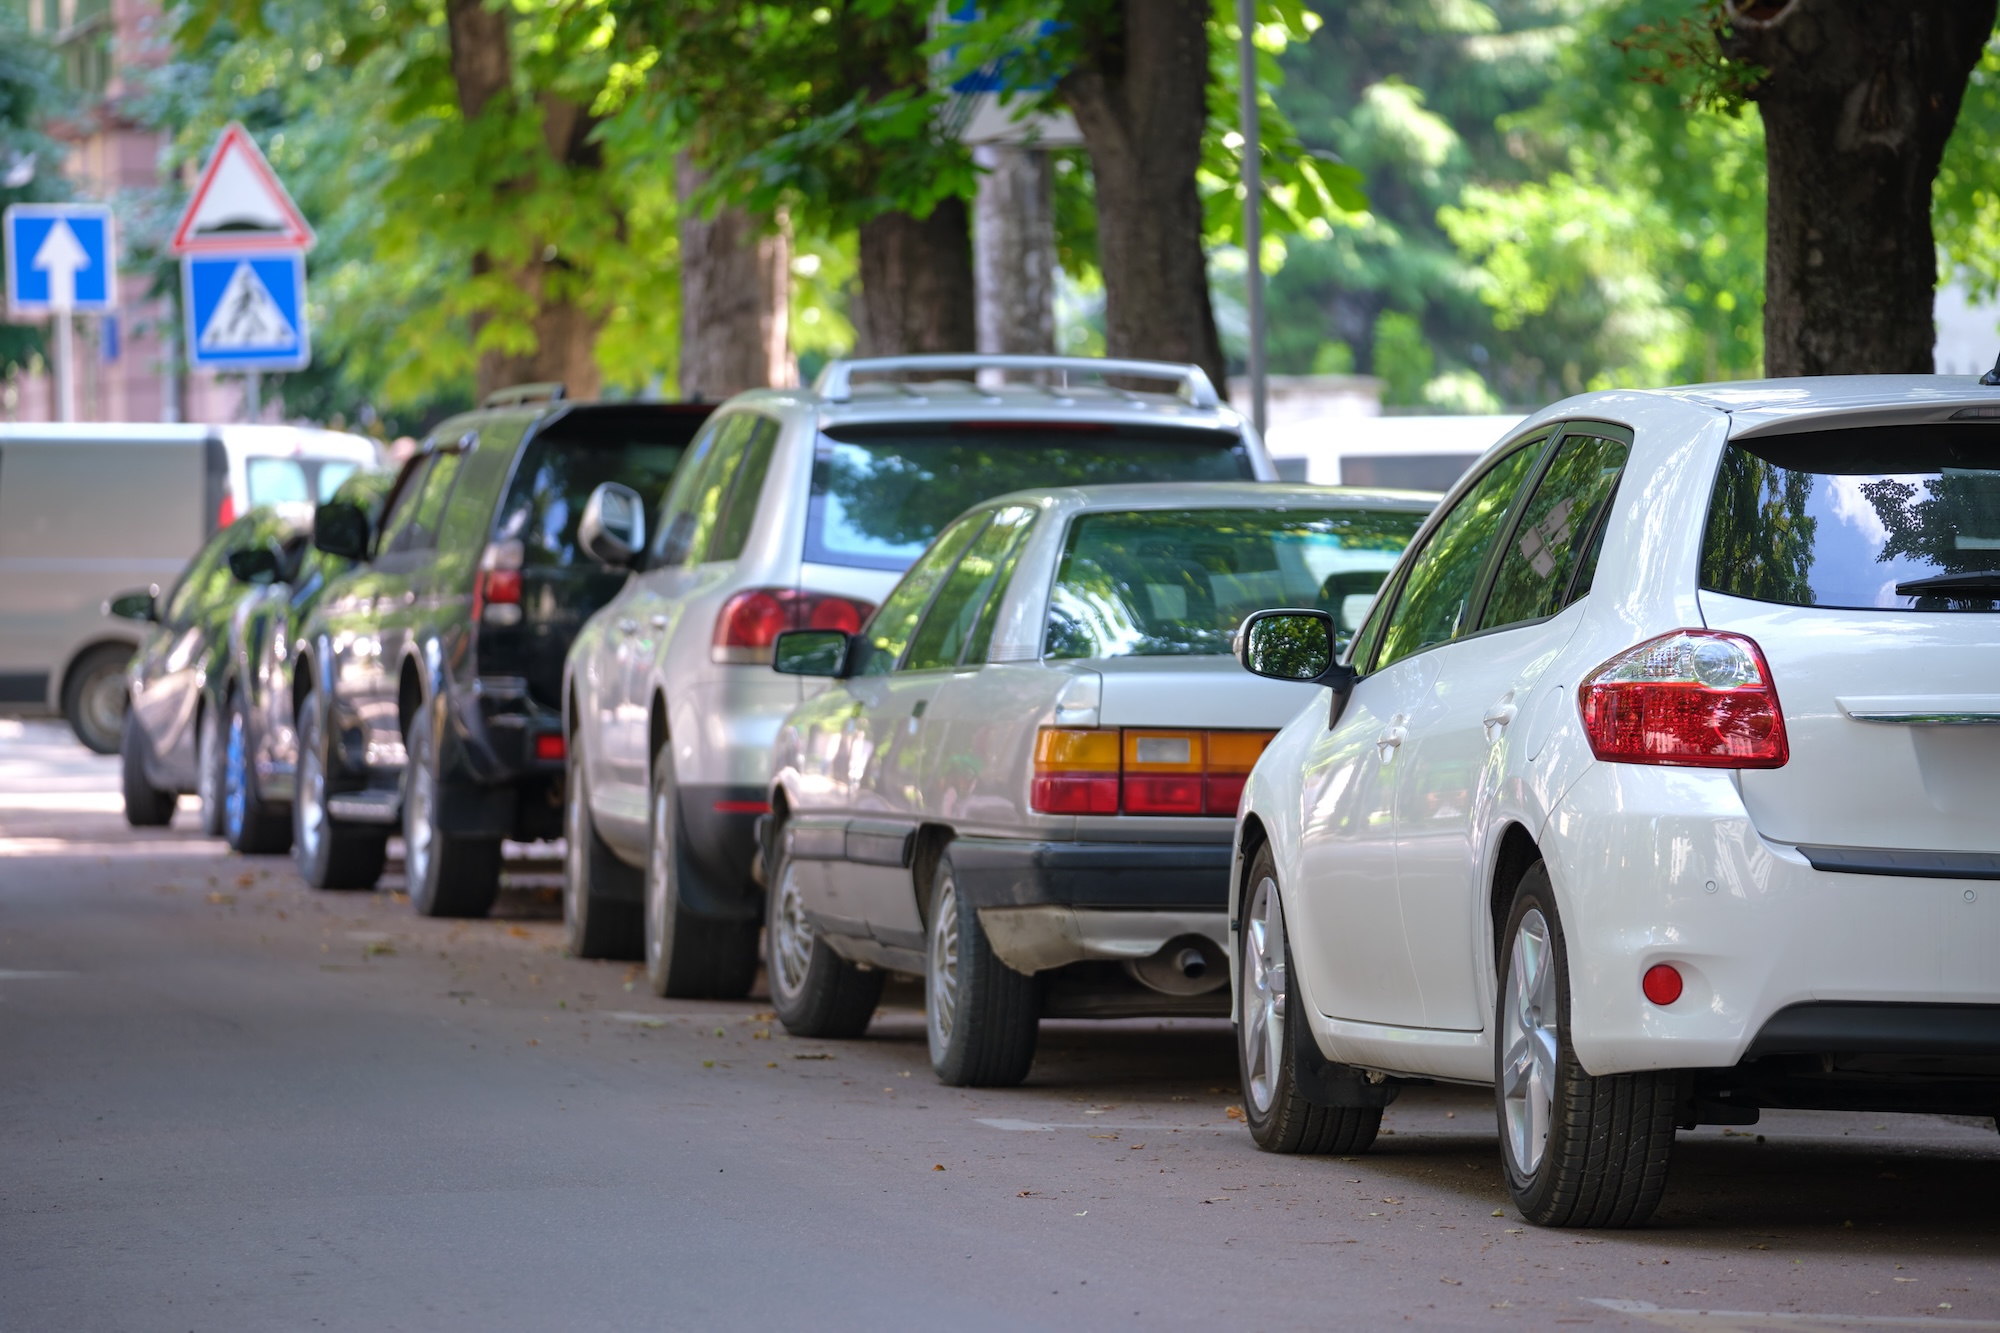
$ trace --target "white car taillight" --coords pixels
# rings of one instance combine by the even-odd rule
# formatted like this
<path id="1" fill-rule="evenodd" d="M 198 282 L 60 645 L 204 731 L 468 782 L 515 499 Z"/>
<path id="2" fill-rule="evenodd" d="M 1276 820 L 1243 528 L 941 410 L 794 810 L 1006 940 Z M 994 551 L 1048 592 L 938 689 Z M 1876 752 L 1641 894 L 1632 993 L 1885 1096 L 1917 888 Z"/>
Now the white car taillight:
<path id="1" fill-rule="evenodd" d="M 1777 768 L 1789 758 L 1787 734 L 1770 671 L 1756 642 L 1742 635 L 1703 629 L 1682 629 L 1646 641 L 1610 659 L 1586 677 L 1577 691 L 1589 745 L 1599 761 L 1727 768 Z"/>
<path id="2" fill-rule="evenodd" d="M 489 543 L 482 554 L 474 587 L 472 615 L 474 620 L 499 627 L 518 625 L 522 618 L 522 567 L 524 560 L 524 545 L 518 540 Z"/>

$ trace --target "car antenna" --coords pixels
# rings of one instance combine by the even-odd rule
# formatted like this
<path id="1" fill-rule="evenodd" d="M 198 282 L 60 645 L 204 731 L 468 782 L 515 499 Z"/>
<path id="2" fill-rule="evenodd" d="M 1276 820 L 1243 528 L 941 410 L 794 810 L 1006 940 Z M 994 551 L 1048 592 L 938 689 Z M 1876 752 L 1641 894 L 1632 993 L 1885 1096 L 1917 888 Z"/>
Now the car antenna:
<path id="1" fill-rule="evenodd" d="M 1979 382 L 1982 386 L 1993 387 L 2000 386 L 2000 357 L 1996 357 L 1995 365 L 1981 376 Z"/>

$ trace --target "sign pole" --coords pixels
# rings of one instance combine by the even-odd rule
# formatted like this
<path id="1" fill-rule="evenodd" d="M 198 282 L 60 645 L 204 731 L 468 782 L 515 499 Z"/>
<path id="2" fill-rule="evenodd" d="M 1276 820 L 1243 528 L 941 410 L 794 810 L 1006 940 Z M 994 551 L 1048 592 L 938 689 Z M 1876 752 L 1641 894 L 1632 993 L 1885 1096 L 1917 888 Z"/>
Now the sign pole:
<path id="1" fill-rule="evenodd" d="M 54 315 L 54 338 L 53 360 L 56 418 L 59 422 L 70 423 L 76 420 L 76 407 L 74 375 L 73 320 L 69 308 L 57 309 Z"/>
<path id="2" fill-rule="evenodd" d="M 1242 176 L 1244 188 L 1244 236 L 1248 262 L 1246 272 L 1246 312 L 1248 323 L 1247 369 L 1250 386 L 1253 425 L 1260 436 L 1265 432 L 1267 417 L 1266 338 L 1263 277 L 1261 271 L 1261 154 L 1255 47 L 1252 38 L 1257 0 L 1236 0 L 1240 34 L 1240 78 L 1239 99 L 1242 139 Z"/>

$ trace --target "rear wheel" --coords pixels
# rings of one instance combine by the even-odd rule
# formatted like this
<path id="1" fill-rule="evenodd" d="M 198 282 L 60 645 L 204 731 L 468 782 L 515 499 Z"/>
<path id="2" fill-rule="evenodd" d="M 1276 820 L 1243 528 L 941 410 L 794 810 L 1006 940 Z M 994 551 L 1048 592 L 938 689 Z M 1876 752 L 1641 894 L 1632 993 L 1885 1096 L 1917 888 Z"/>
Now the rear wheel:
<path id="1" fill-rule="evenodd" d="M 959 894 L 949 852 L 941 856 L 933 881 L 927 933 L 926 1026 L 933 1069 L 940 1081 L 953 1086 L 1006 1086 L 1021 1083 L 1033 1065 L 1043 990 L 1038 976 L 1013 971 L 994 955 L 975 909 Z"/>
<path id="2" fill-rule="evenodd" d="M 644 957 L 643 873 L 620 860 L 597 833 L 590 809 L 581 733 L 569 737 L 569 764 L 565 792 L 565 845 L 564 908 L 566 939 L 571 954 L 580 958 L 635 959 Z"/>
<path id="3" fill-rule="evenodd" d="M 223 770 L 223 834 L 232 848 L 245 855 L 273 855 L 288 852 L 293 838 L 289 810 L 273 809 L 256 792 L 248 707 L 242 690 L 231 691 L 228 705 Z"/>
<path id="4" fill-rule="evenodd" d="M 196 732 L 196 794 L 200 803 L 200 828 L 205 835 L 215 837 L 224 835 L 224 804 L 223 797 L 225 750 L 222 713 L 218 708 L 203 700 Z"/>
<path id="5" fill-rule="evenodd" d="M 773 1007 L 789 1032 L 802 1037 L 849 1038 L 862 1036 L 873 1018 L 887 975 L 878 969 L 864 969 L 840 957 L 815 931 L 805 914 L 795 861 L 785 849 L 782 828 L 776 840 L 777 860 L 770 878 L 772 886 L 768 899 L 766 928 L 767 972 Z"/>
<path id="6" fill-rule="evenodd" d="M 682 887 L 695 873 L 687 853 L 670 742 L 663 742 L 654 757 L 649 803 L 649 848 L 645 887 L 645 942 L 648 977 L 654 993 L 667 998 L 738 998 L 748 993 L 754 981 L 758 962 L 758 922 L 714 917 L 694 913 L 683 900 Z"/>
<path id="7" fill-rule="evenodd" d="M 1496 1013 L 1496 1098 L 1502 1155 L 1510 1191 L 1525 1220 L 1543 1226 L 1626 1227 L 1646 1222 L 1664 1191 L 1675 1130 L 1677 1078 L 1672 1070 L 1592 1076 L 1579 1065 L 1570 1038 L 1570 1003 L 1566 946 L 1548 874 L 1539 862 L 1522 878 L 1504 934 Z"/>
<path id="8" fill-rule="evenodd" d="M 121 784 L 125 814 L 129 825 L 136 827 L 161 827 L 170 822 L 178 800 L 177 792 L 161 790 L 152 786 L 146 776 L 144 766 L 145 737 L 136 714 L 128 711 L 123 722 L 119 752 L 121 756 Z"/>
<path id="9" fill-rule="evenodd" d="M 293 853 L 300 875 L 314 888 L 331 890 L 372 888 L 382 873 L 386 857 L 386 834 L 374 829 L 359 829 L 335 823 L 327 812 L 329 752 L 321 697 L 316 689 L 307 694 L 296 721 L 298 760 L 293 816 Z"/>
<path id="10" fill-rule="evenodd" d="M 496 838 L 460 838 L 449 835 L 439 826 L 441 781 L 434 728 L 426 710 L 413 719 L 406 741 L 403 812 L 406 876 L 411 903 L 421 915 L 437 917 L 480 917 L 488 914 L 498 896 L 501 865 L 501 841 Z"/>
<path id="11" fill-rule="evenodd" d="M 129 701 L 126 672 L 135 652 L 130 646 L 113 644 L 93 648 L 74 663 L 64 685 L 61 702 L 65 717 L 78 739 L 96 754 L 119 754 Z"/>
<path id="12" fill-rule="evenodd" d="M 1302 1005 L 1291 980 L 1293 969 L 1274 860 L 1267 843 L 1253 861 L 1248 899 L 1239 934 L 1242 1015 L 1237 1026 L 1239 1060 L 1245 1097 L 1245 1117 L 1256 1145 L 1266 1151 L 1290 1154 L 1349 1154 L 1365 1151 L 1376 1139 L 1382 1114 L 1380 1107 L 1329 1107 L 1311 1102 L 1300 1090 L 1305 1043 L 1314 1040 L 1304 1026 Z"/>

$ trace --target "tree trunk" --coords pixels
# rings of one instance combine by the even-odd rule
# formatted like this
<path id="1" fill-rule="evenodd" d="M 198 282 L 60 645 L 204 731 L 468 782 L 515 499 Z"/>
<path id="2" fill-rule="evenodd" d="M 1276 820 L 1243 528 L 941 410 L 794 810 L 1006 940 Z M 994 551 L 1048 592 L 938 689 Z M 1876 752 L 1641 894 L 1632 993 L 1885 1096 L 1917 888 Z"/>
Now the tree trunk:
<path id="1" fill-rule="evenodd" d="M 862 223 L 858 230 L 859 299 L 855 313 L 856 353 L 865 356 L 968 352 L 975 347 L 974 288 L 966 206 L 960 198 L 942 200 L 926 219 L 903 212 L 886 212 Z"/>
<path id="2" fill-rule="evenodd" d="M 479 354 L 475 392 L 481 398 L 499 388 L 526 382 L 561 382 L 571 398 L 596 398 L 602 385 L 594 350 L 602 319 L 580 302 L 578 276 L 562 255 L 545 250 L 509 271 L 513 286 L 534 298 L 534 312 L 528 322 L 536 344 L 532 351 L 516 353 L 490 349 Z M 482 0 L 446 0 L 451 67 L 461 113 L 468 122 L 486 112 L 495 100 L 509 97 L 512 74 L 508 38 L 509 10 L 490 10 Z M 549 94 L 539 98 L 546 149 L 559 164 L 582 169 L 602 169 L 601 153 L 588 137 L 593 122 L 582 106 Z M 473 257 L 474 272 L 492 272 L 496 266 L 492 256 L 481 254 Z M 475 340 L 485 320 L 475 318 Z"/>
<path id="3" fill-rule="evenodd" d="M 1228 383 L 1209 293 L 1196 174 L 1207 115 L 1209 0 L 1124 0 L 1112 28 L 1089 43 L 1093 53 L 1060 87 L 1086 142 L 1095 180 L 1100 265 L 1105 281 L 1107 350 L 1110 355 L 1198 363 L 1220 390 Z"/>
<path id="4" fill-rule="evenodd" d="M 747 389 L 790 385 L 796 380 L 788 343 L 789 239 L 782 225 L 767 233 L 741 208 L 724 208 L 704 218 L 690 202 L 706 177 L 683 153 L 676 172 L 681 206 L 679 237 L 682 296 L 680 394 L 689 401 L 719 401 Z"/>
<path id="5" fill-rule="evenodd" d="M 1727 56 L 1769 71 L 1749 93 L 1759 106 L 1766 133 L 1768 173 L 1765 364 L 1772 376 L 1932 372 L 1937 258 L 1931 224 L 1932 184 L 1972 68 L 1994 27 L 1996 0 L 1731 0 L 1721 44 Z"/>
<path id="6" fill-rule="evenodd" d="M 973 159 L 982 170 L 975 202 L 975 255 L 977 350 L 983 353 L 1045 355 L 1056 351 L 1054 301 L 1056 258 L 1052 169 L 1049 154 L 1036 148 L 992 145 L 976 148 Z"/>

